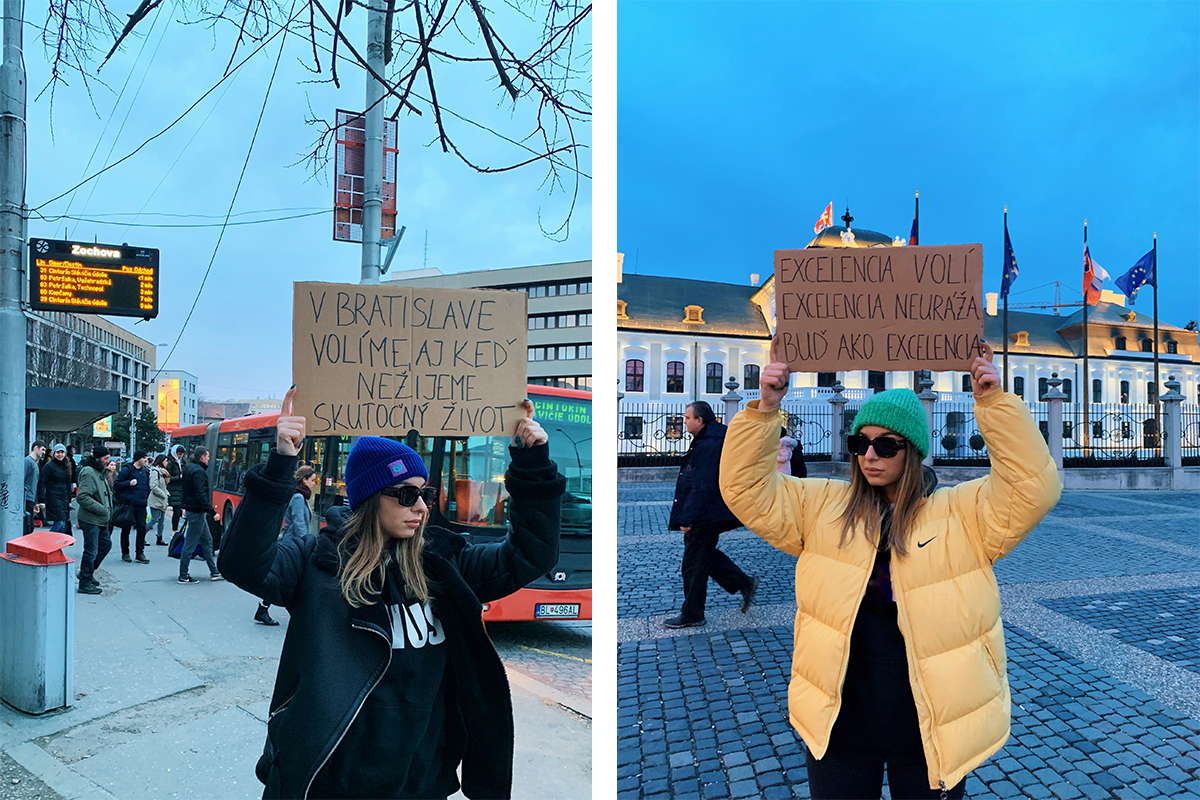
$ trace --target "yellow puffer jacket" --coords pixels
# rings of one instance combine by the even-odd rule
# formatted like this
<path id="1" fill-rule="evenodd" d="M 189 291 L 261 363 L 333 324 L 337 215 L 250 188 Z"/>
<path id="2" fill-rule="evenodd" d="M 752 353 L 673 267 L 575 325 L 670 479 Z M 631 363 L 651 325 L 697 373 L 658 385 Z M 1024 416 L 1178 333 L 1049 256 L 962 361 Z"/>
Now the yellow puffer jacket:
<path id="1" fill-rule="evenodd" d="M 1010 703 L 999 592 L 992 565 L 1018 545 L 1058 502 L 1062 484 L 1048 449 L 1023 401 L 998 389 L 977 400 L 974 415 L 991 454 L 991 475 L 932 493 L 909 535 L 909 555 L 891 559 L 891 578 L 932 789 L 953 786 L 1003 746 L 1010 732 Z M 746 526 L 774 546 L 798 558 L 795 581 L 797 605 L 789 702 L 790 722 L 818 759 L 824 757 L 840 707 L 852 629 L 875 559 L 875 545 L 859 530 L 839 549 L 840 517 L 849 497 L 848 481 L 790 478 L 775 471 L 780 429 L 778 411 L 760 412 L 754 400 L 729 426 L 720 469 L 720 491 L 729 507 Z"/>

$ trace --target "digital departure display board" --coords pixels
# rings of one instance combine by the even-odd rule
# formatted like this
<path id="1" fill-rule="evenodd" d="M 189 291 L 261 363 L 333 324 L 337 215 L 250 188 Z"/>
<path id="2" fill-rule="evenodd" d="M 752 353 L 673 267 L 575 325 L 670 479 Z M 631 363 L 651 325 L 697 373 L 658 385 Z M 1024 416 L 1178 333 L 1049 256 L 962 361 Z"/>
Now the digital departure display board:
<path id="1" fill-rule="evenodd" d="M 54 310 L 152 319 L 158 315 L 159 273 L 159 250 L 125 245 L 110 245 L 35 238 L 29 241 L 30 277 L 30 308 L 37 310 Z"/>

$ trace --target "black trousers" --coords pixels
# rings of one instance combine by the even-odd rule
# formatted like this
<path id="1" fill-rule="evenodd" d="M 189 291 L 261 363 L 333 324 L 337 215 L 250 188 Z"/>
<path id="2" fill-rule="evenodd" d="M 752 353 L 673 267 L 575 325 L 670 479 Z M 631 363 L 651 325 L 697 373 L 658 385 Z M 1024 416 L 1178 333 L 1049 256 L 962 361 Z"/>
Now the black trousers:
<path id="1" fill-rule="evenodd" d="M 147 527 L 146 518 L 147 506 L 132 506 L 134 517 L 134 526 L 120 526 L 121 535 L 120 539 L 122 555 L 127 557 L 130 553 L 130 531 L 132 527 L 136 530 L 135 551 L 139 556 L 144 554 Z"/>
<path id="2" fill-rule="evenodd" d="M 825 758 L 817 760 L 806 746 L 807 772 L 811 800 L 876 800 L 882 796 L 885 761 L 852 755 L 838 756 L 827 752 Z M 925 760 L 921 759 L 912 761 L 888 761 L 886 767 L 890 796 L 895 800 L 940 800 L 943 796 L 940 789 L 929 789 Z M 961 800 L 964 796 L 966 779 L 949 788 L 944 796 L 949 800 Z"/>
<path id="3" fill-rule="evenodd" d="M 178 532 L 181 519 L 183 518 L 184 511 L 181 505 L 173 506 L 172 525 L 172 534 Z"/>
<path id="4" fill-rule="evenodd" d="M 685 597 L 680 616 L 685 621 L 696 621 L 704 618 L 707 595 L 707 584 L 710 577 L 728 593 L 733 594 L 749 587 L 753 581 L 730 558 L 716 548 L 722 526 L 701 524 L 692 527 L 684 536 L 685 548 L 682 563 L 682 576 Z"/>

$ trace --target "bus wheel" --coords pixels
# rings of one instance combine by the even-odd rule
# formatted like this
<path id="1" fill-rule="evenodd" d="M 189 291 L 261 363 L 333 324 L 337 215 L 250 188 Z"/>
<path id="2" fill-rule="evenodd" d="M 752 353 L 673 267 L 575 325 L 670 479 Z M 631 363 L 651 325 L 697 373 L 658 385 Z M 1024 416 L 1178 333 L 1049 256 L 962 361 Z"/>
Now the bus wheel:
<path id="1" fill-rule="evenodd" d="M 227 501 L 222 512 L 222 527 L 223 531 L 227 532 L 231 523 L 234 510 L 232 504 Z M 222 543 L 218 543 L 217 549 L 219 549 Z M 224 534 L 222 536 L 223 539 Z"/>

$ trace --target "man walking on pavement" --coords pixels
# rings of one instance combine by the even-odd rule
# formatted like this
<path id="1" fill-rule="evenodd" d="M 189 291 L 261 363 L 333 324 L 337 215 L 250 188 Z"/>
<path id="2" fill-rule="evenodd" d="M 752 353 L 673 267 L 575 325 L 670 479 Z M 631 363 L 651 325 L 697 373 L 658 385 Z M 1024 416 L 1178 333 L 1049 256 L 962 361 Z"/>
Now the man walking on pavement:
<path id="1" fill-rule="evenodd" d="M 189 575 L 189 567 L 195 548 L 199 544 L 213 581 L 225 580 L 220 574 L 213 556 L 212 537 L 208 519 L 210 515 L 219 520 L 211 501 L 207 471 L 209 452 L 205 447 L 197 447 L 183 472 L 182 502 L 185 513 L 185 535 L 180 558 L 179 584 L 188 585 L 200 582 Z"/>
<path id="2" fill-rule="evenodd" d="M 663 626 L 670 629 L 704 626 L 708 581 L 710 577 L 730 594 L 741 592 L 740 611 L 748 612 L 760 580 L 747 575 L 727 556 L 717 549 L 719 534 L 742 525 L 726 506 L 719 489 L 719 469 L 727 426 L 717 422 L 710 404 L 698 400 L 686 408 L 684 423 L 693 440 L 683 462 L 678 479 L 668 528 L 684 532 L 685 549 L 682 564 L 684 599 L 680 615 L 666 620 Z"/>
<path id="3" fill-rule="evenodd" d="M 46 452 L 46 445 L 40 440 L 35 440 L 29 454 L 24 461 L 24 498 L 25 502 L 24 529 L 24 536 L 32 533 L 34 526 L 33 521 L 39 507 L 38 502 L 38 487 L 40 475 L 40 463 Z"/>
<path id="4" fill-rule="evenodd" d="M 78 519 L 84 536 L 84 549 L 79 572 L 79 593 L 96 595 L 101 593 L 100 585 L 94 578 L 94 573 L 112 547 L 110 522 L 113 500 L 112 491 L 105 476 L 110 456 L 106 448 L 98 447 L 82 463 L 78 475 Z"/>
<path id="5" fill-rule="evenodd" d="M 132 462 L 123 467 L 114 481 L 114 489 L 117 496 L 132 508 L 134 520 L 120 525 L 121 537 L 122 561 L 131 562 L 129 536 L 131 526 L 136 530 L 135 550 L 137 563 L 148 564 L 149 560 L 145 557 L 146 521 L 149 492 L 149 475 L 146 465 L 148 456 L 145 451 L 139 450 L 134 452 Z"/>

